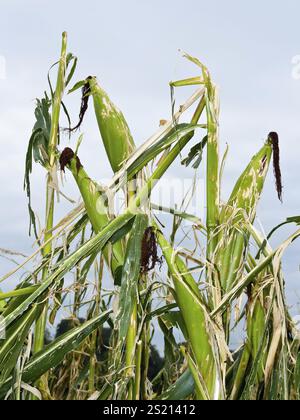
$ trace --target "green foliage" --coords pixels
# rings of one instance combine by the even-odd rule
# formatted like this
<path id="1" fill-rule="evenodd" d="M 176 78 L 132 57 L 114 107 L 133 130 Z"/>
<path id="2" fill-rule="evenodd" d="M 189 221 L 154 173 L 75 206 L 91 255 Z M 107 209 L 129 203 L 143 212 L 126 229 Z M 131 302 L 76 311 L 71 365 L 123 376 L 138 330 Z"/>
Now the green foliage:
<path id="1" fill-rule="evenodd" d="M 79 82 L 68 92 L 82 88 L 79 127 L 88 108 L 89 98 L 94 102 L 94 114 L 105 150 L 114 175 L 108 185 L 100 185 L 91 179 L 79 159 L 80 149 L 86 144 L 81 135 L 73 152 L 60 136 L 61 109 L 72 127 L 69 112 L 63 101 L 64 91 L 74 77 L 78 62 L 76 57 L 67 51 L 67 35 L 63 33 L 61 55 L 57 67 L 57 81 L 54 89 L 49 78 L 51 95 L 36 101 L 35 124 L 28 144 L 24 185 L 29 201 L 30 220 L 35 226 L 35 215 L 31 206 L 30 178 L 34 162 L 44 166 L 47 175 L 45 225 L 41 235 L 36 231 L 38 248 L 34 254 L 0 280 L 6 284 L 5 293 L 0 291 L 0 332 L 6 331 L 6 338 L 0 341 L 0 398 L 29 400 L 39 398 L 52 400 L 121 399 L 166 400 L 178 399 L 225 400 L 299 400 L 300 380 L 299 333 L 291 318 L 285 295 L 285 283 L 281 260 L 288 248 L 300 235 L 300 228 L 274 250 L 268 241 L 276 230 L 287 224 L 300 225 L 300 216 L 291 217 L 273 229 L 267 238 L 255 228 L 256 214 L 273 155 L 276 185 L 280 187 L 279 149 L 276 133 L 270 133 L 266 142 L 254 156 L 233 186 L 232 194 L 226 201 L 221 201 L 221 185 L 224 163 L 220 163 L 219 144 L 219 106 L 218 91 L 206 67 L 197 59 L 185 54 L 186 58 L 197 66 L 198 76 L 170 83 L 172 90 L 172 118 L 141 146 L 135 144 L 124 116 L 93 76 Z M 186 210 L 189 199 L 185 195 L 172 209 L 151 203 L 153 190 L 168 170 L 181 157 L 182 165 L 200 169 L 205 155 L 206 159 L 206 203 L 200 203 L 200 197 L 191 197 L 199 201 L 199 212 L 190 215 Z M 55 224 L 55 191 L 63 195 L 63 185 L 59 185 L 58 163 L 71 175 L 70 182 L 75 182 L 83 201 Z M 47 323 L 57 324 L 59 316 L 67 310 L 69 315 L 67 331 L 45 341 Z M 197 86 L 195 93 L 175 112 L 175 87 Z M 30 262 L 35 265 L 14 289 L 9 286 L 10 277 Z M 230 346 L 236 325 L 244 326 L 246 338 L 238 349 Z M 162 359 L 153 346 L 154 338 L 159 334 L 164 344 Z M 111 205 L 118 192 L 123 198 L 123 208 L 116 210 Z M 191 144 L 198 130 L 205 130 L 202 142 Z M 181 121 L 186 111 L 196 105 L 190 121 Z M 163 212 L 168 220 L 165 226 L 158 222 L 159 216 L 153 211 Z M 208 208 L 205 220 L 199 220 L 200 204 Z M 90 150 L 97 163 L 105 158 Z M 189 145 L 189 151 L 182 160 L 183 149 Z M 68 146 L 59 158 L 58 148 Z M 69 130 L 71 142 L 75 130 Z M 195 184 L 200 181 L 195 170 Z"/>
<path id="2" fill-rule="evenodd" d="M 30 226 L 33 225 L 37 237 L 35 220 L 35 216 L 31 206 L 31 196 L 30 179 L 33 169 L 33 161 L 40 164 L 46 169 L 49 164 L 49 157 L 48 153 L 51 125 L 51 113 L 50 115 L 51 101 L 45 91 L 44 98 L 36 100 L 36 104 L 35 115 L 36 121 L 33 128 L 31 136 L 29 140 L 26 156 L 25 171 L 24 186 L 29 200 L 28 204 L 30 217 Z"/>

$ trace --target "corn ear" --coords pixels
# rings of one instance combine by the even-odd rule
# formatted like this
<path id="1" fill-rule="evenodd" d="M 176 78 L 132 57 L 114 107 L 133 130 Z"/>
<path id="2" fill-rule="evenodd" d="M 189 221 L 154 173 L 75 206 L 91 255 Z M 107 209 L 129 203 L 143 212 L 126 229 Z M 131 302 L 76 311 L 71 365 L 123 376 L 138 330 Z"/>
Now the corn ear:
<path id="1" fill-rule="evenodd" d="M 105 91 L 100 86 L 95 77 L 88 78 L 90 89 L 90 94 L 93 98 L 95 112 L 99 128 L 105 149 L 113 171 L 116 172 L 121 169 L 123 163 L 130 155 L 134 149 L 134 142 L 127 123 L 122 112 L 114 105 Z"/>
<path id="2" fill-rule="evenodd" d="M 105 191 L 95 182 L 90 178 L 80 163 L 79 158 L 75 156 L 71 149 L 65 149 L 60 160 L 63 169 L 66 163 L 65 158 L 68 158 L 67 154 L 69 153 L 69 160 L 67 165 L 71 172 L 76 182 L 81 194 L 90 221 L 96 234 L 100 232 L 103 228 L 107 226 L 111 220 L 108 213 L 108 208 L 105 201 Z M 103 254 L 108 265 L 111 266 L 113 276 L 116 278 L 124 262 L 124 254 L 121 240 L 112 245 L 107 245 L 103 250 Z"/>
<path id="3" fill-rule="evenodd" d="M 189 274 L 188 270 L 183 261 L 179 257 L 174 255 L 174 250 L 162 234 L 158 231 L 158 241 L 168 266 L 169 271 L 172 277 L 175 291 L 175 299 L 182 314 L 194 358 L 198 371 L 206 385 L 207 389 L 206 395 L 202 395 L 202 399 L 206 399 L 208 394 L 210 399 L 219 399 L 218 391 L 219 381 L 212 341 L 211 340 L 212 333 L 209 319 L 209 315 L 204 304 L 198 287 L 193 277 Z"/>
<path id="4" fill-rule="evenodd" d="M 265 180 L 271 160 L 272 154 L 272 142 L 268 139 L 267 141 L 258 153 L 254 156 L 245 170 L 238 180 L 234 188 L 227 205 L 223 209 L 221 216 L 221 222 L 225 221 L 225 220 L 233 210 L 237 209 L 238 211 L 237 217 L 233 221 L 241 220 L 243 211 L 252 223 L 255 217 L 257 204 L 262 192 Z"/>
<path id="5" fill-rule="evenodd" d="M 259 381 L 263 379 L 264 373 L 264 367 L 266 360 L 267 356 L 266 347 L 267 341 L 264 336 L 264 334 L 266 327 L 266 316 L 262 301 L 261 302 L 262 298 L 259 294 L 253 301 L 249 302 L 248 308 L 247 319 L 247 328 L 248 340 L 250 347 L 252 359 L 255 361 L 261 353 L 261 357 L 259 357 L 259 365 L 257 369 L 257 380 Z"/>
<path id="6" fill-rule="evenodd" d="M 251 223 L 254 221 L 258 202 L 260 198 L 270 163 L 272 154 L 272 144 L 269 138 L 261 149 L 253 158 L 237 182 L 235 186 L 228 202 L 223 208 L 220 217 L 220 222 L 223 240 L 219 245 L 217 256 L 217 260 L 219 264 L 221 279 L 221 284 L 223 291 L 227 291 L 231 289 L 242 263 L 243 252 L 249 241 L 249 235 L 243 232 L 242 224 L 245 219 Z"/>

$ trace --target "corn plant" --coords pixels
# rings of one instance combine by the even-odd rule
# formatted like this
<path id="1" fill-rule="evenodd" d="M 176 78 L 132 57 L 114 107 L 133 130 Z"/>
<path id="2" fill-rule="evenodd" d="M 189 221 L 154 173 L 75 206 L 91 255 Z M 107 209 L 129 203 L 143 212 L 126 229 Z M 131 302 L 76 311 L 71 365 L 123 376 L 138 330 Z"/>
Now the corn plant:
<path id="1" fill-rule="evenodd" d="M 76 74 L 77 58 L 67 50 L 67 36 L 64 32 L 55 88 L 49 75 L 49 92 L 36 101 L 36 120 L 28 146 L 25 171 L 25 188 L 28 197 L 30 222 L 36 237 L 36 251 L 15 269 L 0 279 L 7 291 L 0 293 L 0 332 L 5 331 L 5 337 L 0 340 L 0 398 L 15 400 L 41 399 L 106 400 L 124 399 L 139 400 L 296 400 L 300 399 L 299 334 L 289 312 L 285 295 L 285 282 L 281 262 L 284 252 L 300 235 L 299 229 L 274 250 L 269 241 L 274 231 L 266 238 L 255 225 L 257 208 L 272 161 L 278 198 L 282 201 L 282 185 L 279 154 L 279 137 L 274 131 L 268 134 L 264 143 L 232 187 L 232 192 L 227 200 L 222 200 L 221 189 L 224 161 L 220 155 L 218 90 L 206 66 L 196 58 L 183 54 L 195 67 L 196 76 L 170 83 L 172 98 L 169 121 L 162 121 L 160 129 L 140 146 L 135 142 L 125 118 L 95 77 L 90 76 L 67 89 Z M 153 193 L 169 168 L 181 161 L 183 167 L 193 165 L 196 185 L 202 165 L 206 175 L 205 218 L 200 220 L 201 197 L 196 197 L 199 203 L 197 214 L 188 214 L 186 196 L 172 208 L 153 203 Z M 87 112 L 93 114 L 99 128 L 99 138 L 114 174 L 110 182 L 104 185 L 91 179 L 79 153 L 89 135 L 84 119 Z M 30 181 L 35 163 L 43 166 L 46 172 L 45 221 L 44 229 L 37 226 Z M 65 197 L 61 176 L 77 186 L 82 201 L 60 220 L 55 216 L 56 195 Z M 73 127 L 66 102 L 73 100 L 77 89 L 81 89 L 79 122 Z M 176 111 L 175 90 L 194 85 L 196 91 Z M 66 329 L 47 341 L 47 329 L 59 325 L 59 319 L 67 310 Z M 25 266 L 28 273 L 12 291 L 8 286 L 10 278 Z M 238 348 L 231 344 L 238 324 L 245 330 L 245 339 Z M 165 344 L 159 357 L 153 345 L 155 335 Z M 113 203 L 117 193 L 123 197 L 123 207 L 115 211 Z M 300 224 L 300 217 L 291 217 L 276 229 L 287 223 Z M 187 230 L 188 245 L 182 246 L 181 233 Z M 185 118 L 189 110 L 193 110 L 191 121 Z M 105 158 L 94 152 L 97 162 Z M 77 133 L 84 128 L 84 134 Z"/>

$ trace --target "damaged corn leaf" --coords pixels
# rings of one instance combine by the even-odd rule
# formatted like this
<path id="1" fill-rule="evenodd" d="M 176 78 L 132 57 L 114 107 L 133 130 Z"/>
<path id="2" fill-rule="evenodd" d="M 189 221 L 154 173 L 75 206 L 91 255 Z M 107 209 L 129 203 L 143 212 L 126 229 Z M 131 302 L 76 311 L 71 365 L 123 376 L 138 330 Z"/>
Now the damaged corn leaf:
<path id="1" fill-rule="evenodd" d="M 45 91 L 44 98 L 36 100 L 36 104 L 35 115 L 36 121 L 33 128 L 32 134 L 29 141 L 26 156 L 25 169 L 24 188 L 26 191 L 28 199 L 28 204 L 30 216 L 30 228 L 32 224 L 36 234 L 35 217 L 31 205 L 31 197 L 30 178 L 33 168 L 33 161 L 40 164 L 46 169 L 49 164 L 49 157 L 48 153 L 51 124 L 51 116 L 50 112 L 51 102 Z"/>
<path id="2" fill-rule="evenodd" d="M 51 369 L 56 367 L 64 358 L 70 352 L 77 349 L 82 342 L 87 339 L 87 337 L 91 335 L 93 331 L 107 321 L 111 313 L 110 309 L 91 320 L 63 335 L 46 347 L 40 352 L 32 357 L 29 362 L 25 365 L 22 376 L 22 380 L 26 383 L 33 383 L 45 373 Z M 0 386 L 0 396 L 3 397 L 8 391 L 11 385 L 11 379 Z"/>
<path id="3" fill-rule="evenodd" d="M 117 319 L 118 324 L 119 338 L 122 341 L 127 336 L 130 320 L 134 306 L 137 302 L 138 290 L 138 284 L 141 274 L 142 248 L 142 243 L 145 231 L 148 225 L 148 217 L 143 214 L 138 214 L 135 218 L 131 233 L 128 242 L 125 257 L 125 261 L 122 272 L 122 276 L 119 300 L 119 311 Z"/>
<path id="4" fill-rule="evenodd" d="M 5 339 L 0 347 L 0 390 L 3 383 L 4 383 L 15 367 L 17 361 L 22 350 L 29 331 L 34 321 L 38 316 L 39 312 L 38 307 L 34 307 L 27 312 L 27 313 L 8 328 L 5 333 Z"/>
<path id="5" fill-rule="evenodd" d="M 191 166 L 195 169 L 198 169 L 202 160 L 203 155 L 203 151 L 207 143 L 207 136 L 205 136 L 203 140 L 192 148 L 189 153 L 187 157 L 181 162 L 183 166 L 188 166 L 194 161 L 193 165 Z"/>
<path id="6" fill-rule="evenodd" d="M 220 201 L 227 149 L 223 161 L 220 155 L 218 89 L 205 65 L 197 58 L 184 54 L 196 67 L 197 74 L 171 83 L 171 107 L 165 113 L 170 115 L 169 121 L 162 120 L 158 131 L 136 148 L 128 125 L 123 114 L 115 105 L 94 76 L 77 83 L 69 92 L 81 89 L 81 98 L 68 96 L 78 110 L 76 124 L 72 124 L 67 104 L 63 102 L 63 93 L 70 84 L 78 64 L 77 58 L 67 51 L 67 34 L 63 33 L 60 58 L 54 66 L 57 76 L 55 88 L 49 77 L 50 93 L 36 102 L 35 123 L 28 146 L 24 187 L 28 195 L 30 216 L 33 222 L 36 216 L 31 207 L 30 182 L 34 161 L 46 169 L 45 224 L 35 228 L 38 248 L 18 266 L 0 279 L 4 291 L 0 293 L 0 333 L 6 330 L 6 339 L 0 341 L 0 399 L 93 400 L 141 399 L 146 400 L 254 400 L 299 399 L 299 333 L 290 315 L 285 292 L 285 282 L 281 263 L 284 252 L 300 236 L 300 230 L 273 250 L 269 241 L 276 229 L 289 223 L 299 225 L 299 217 L 291 217 L 272 231 L 267 238 L 254 226 L 258 205 L 273 156 L 273 169 L 278 198 L 282 201 L 283 194 L 278 135 L 272 131 L 260 151 L 255 155 L 239 178 L 227 202 Z M 206 196 L 197 195 L 199 178 L 197 170 L 189 194 L 176 187 L 167 182 L 162 199 L 172 198 L 163 206 L 153 193 L 168 170 L 185 181 L 175 162 L 198 169 L 205 155 Z M 64 181 L 58 186 L 58 159 L 63 172 L 67 168 L 80 193 L 82 201 L 57 222 L 55 191 L 75 204 L 65 191 Z M 105 186 L 92 180 L 79 159 L 78 151 L 83 152 L 85 147 L 98 164 L 107 157 L 114 174 Z M 74 142 L 73 134 L 81 128 L 89 111 L 96 117 L 100 139 L 105 149 L 104 158 L 91 148 L 89 126 Z M 196 89 L 175 112 L 175 89 L 186 87 Z M 206 132 L 187 151 L 183 150 L 200 130 Z M 16 274 L 27 269 L 15 288 L 8 280 L 16 281 Z M 233 340 L 243 327 L 245 332 L 244 342 Z M 69 128 L 61 130 L 63 111 Z M 164 344 L 163 352 L 153 346 L 157 341 Z M 206 218 L 200 219 L 201 209 L 206 208 Z M 53 323 L 50 337 L 45 328 Z M 189 204 L 196 204 L 193 210 L 188 209 Z"/>

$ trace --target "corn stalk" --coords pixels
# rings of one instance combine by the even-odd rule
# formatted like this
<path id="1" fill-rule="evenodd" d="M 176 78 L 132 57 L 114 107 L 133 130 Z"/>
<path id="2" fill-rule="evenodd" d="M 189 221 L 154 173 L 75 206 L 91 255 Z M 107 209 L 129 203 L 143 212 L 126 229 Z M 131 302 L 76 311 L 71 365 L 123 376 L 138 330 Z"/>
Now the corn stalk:
<path id="1" fill-rule="evenodd" d="M 220 163 L 219 142 L 219 104 L 218 91 L 207 68 L 196 58 L 184 55 L 201 70 L 200 75 L 172 82 L 172 119 L 162 122 L 160 129 L 139 146 L 135 144 L 124 116 L 93 76 L 77 83 L 69 92 L 82 88 L 79 122 L 74 128 L 69 128 L 70 137 L 83 123 L 89 100 L 93 100 L 93 113 L 113 176 L 108 185 L 101 185 L 90 178 L 79 157 L 79 149 L 85 146 L 81 135 L 74 153 L 68 143 L 60 155 L 60 165 L 63 172 L 67 168 L 80 193 L 82 202 L 54 226 L 54 214 L 61 108 L 68 115 L 68 110 L 62 102 L 62 95 L 74 74 L 77 60 L 66 52 L 66 35 L 64 33 L 56 86 L 53 92 L 37 102 L 35 126 L 29 144 L 26 162 L 25 186 L 28 194 L 31 222 L 35 217 L 31 207 L 29 177 L 32 171 L 32 160 L 41 163 L 47 170 L 46 216 L 43 241 L 34 227 L 39 248 L 18 267 L 0 279 L 4 283 L 42 253 L 32 273 L 23 278 L 15 289 L 0 292 L 0 332 L 6 329 L 6 340 L 0 342 L 0 398 L 19 399 L 162 399 L 235 400 L 300 399 L 299 334 L 289 314 L 285 296 L 285 285 L 281 263 L 283 254 L 300 235 L 299 229 L 274 250 L 254 225 L 258 206 L 273 157 L 278 197 L 282 199 L 278 136 L 272 132 L 237 180 L 228 199 L 222 203 L 220 187 L 225 162 Z M 186 210 L 189 198 L 185 196 L 171 208 L 151 203 L 153 190 L 201 130 L 205 130 L 207 136 L 192 146 L 181 163 L 198 169 L 206 151 L 206 217 L 204 221 Z M 70 317 L 65 320 L 68 327 L 61 336 L 58 328 L 55 339 L 47 345 L 44 341 L 47 320 L 55 321 L 57 315 L 67 310 Z M 164 340 L 163 364 L 154 369 L 153 328 Z M 246 338 L 240 347 L 230 350 L 233 322 L 246 327 Z M 175 112 L 175 89 L 195 86 L 196 92 Z M 124 195 L 125 208 L 119 212 L 113 211 L 112 203 L 116 193 L 122 191 Z M 186 123 L 180 120 L 194 104 L 193 118 Z M 276 228 L 271 233 L 288 223 L 300 224 L 300 217 L 293 217 Z M 157 219 L 157 212 L 168 220 L 164 227 Z M 33 343 L 30 331 L 36 321 Z M 66 70 L 72 61 L 73 65 L 67 77 Z M 107 276 L 114 278 L 108 287 Z M 179 330 L 183 336 L 179 339 L 175 332 Z"/>

